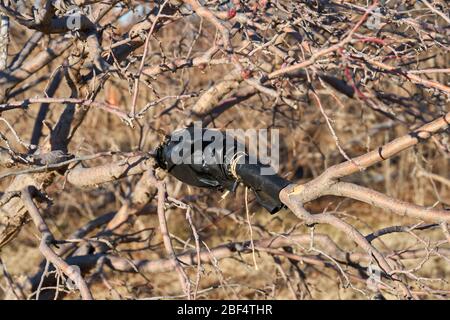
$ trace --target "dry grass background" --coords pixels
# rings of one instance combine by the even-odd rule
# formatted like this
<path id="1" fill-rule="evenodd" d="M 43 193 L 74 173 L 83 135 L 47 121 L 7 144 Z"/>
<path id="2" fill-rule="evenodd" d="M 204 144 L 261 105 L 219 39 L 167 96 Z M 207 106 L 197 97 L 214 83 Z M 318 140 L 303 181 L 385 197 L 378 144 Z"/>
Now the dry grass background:
<path id="1" fill-rule="evenodd" d="M 272 108 L 273 100 L 261 94 L 244 101 L 222 114 L 212 125 L 218 128 L 260 128 L 275 127 L 280 130 L 281 150 L 280 174 L 299 183 L 307 181 L 321 173 L 328 167 L 343 160 L 319 110 L 306 98 L 297 111 L 285 105 Z M 238 255 L 218 261 L 216 266 L 203 264 L 198 298 L 219 299 L 295 299 L 288 285 L 298 286 L 303 275 L 314 299 L 370 299 L 352 287 L 345 287 L 345 281 L 338 272 L 299 263 L 300 274 L 287 259 L 281 259 L 279 266 L 271 255 L 261 252 L 256 254 L 257 271 L 253 265 L 251 254 Z M 450 207 L 450 186 L 432 180 L 419 173 L 423 169 L 449 179 L 449 153 L 441 152 L 431 140 L 352 177 L 353 181 L 400 199 L 429 207 L 437 203 Z M 64 239 L 92 218 L 119 209 L 125 196 L 130 193 L 138 178 L 132 177 L 85 191 L 64 183 L 63 177 L 59 177 L 47 191 L 55 204 L 46 211 L 46 219 L 57 238 Z M 411 127 L 417 127 L 422 121 L 406 116 L 408 123 L 401 124 L 367 107 L 363 101 L 340 96 L 344 104 L 340 106 L 325 92 L 320 92 L 322 102 L 344 150 L 352 157 L 361 154 L 408 132 Z M 210 248 L 223 243 L 249 239 L 249 230 L 245 218 L 243 188 L 219 202 L 221 193 L 182 185 L 170 176 L 166 179 L 169 196 L 189 201 L 189 196 L 195 196 L 193 218 L 202 240 Z M 88 115 L 69 146 L 69 151 L 75 155 L 88 154 L 105 150 L 134 151 L 139 146 L 140 132 L 125 125 L 112 115 L 93 109 Z M 105 269 L 104 274 L 110 284 L 98 279 L 90 283 L 95 298 L 131 298 L 176 297 L 182 294 L 175 272 L 148 274 L 121 273 Z M 151 40 L 148 65 L 162 63 L 161 48 L 168 60 L 186 55 L 193 41 L 192 54 L 205 52 L 215 35 L 214 27 L 203 22 L 201 38 L 194 39 L 199 26 L 199 19 L 183 19 L 157 33 L 158 40 Z M 160 97 L 204 90 L 233 70 L 232 65 L 217 65 L 202 69 L 190 68 L 160 75 L 146 87 L 142 86 L 137 104 L 141 106 Z M 326 197 L 307 206 L 311 212 L 335 212 L 356 226 L 364 234 L 389 226 L 411 224 L 417 221 L 392 215 L 381 210 L 352 200 L 334 197 Z M 38 238 L 34 225 L 27 224 L 15 240 L 2 249 L 1 256 L 11 275 L 18 283 L 38 271 L 42 256 L 37 249 Z M 174 107 L 172 101 L 163 102 L 151 108 L 142 120 L 142 150 L 153 150 L 162 139 L 150 129 L 149 124 L 168 133 L 181 126 L 196 98 L 180 100 Z M 142 242 L 118 245 L 115 249 L 119 255 L 136 259 L 155 259 L 165 257 L 156 213 L 133 217 L 126 226 L 129 233 L 145 229 Z M 296 227 L 296 233 L 309 233 L 309 228 L 298 224 L 298 220 L 286 209 L 272 216 L 256 205 L 251 210 L 255 238 L 283 233 Z M 429 92 L 409 83 L 400 88 L 386 75 L 379 83 L 386 92 L 412 99 L 411 110 L 427 109 L 424 118 L 429 121 L 442 110 L 449 111 L 448 103 L 438 106 L 429 105 Z M 167 212 L 169 227 L 176 251 L 193 249 L 192 234 L 182 209 L 172 209 Z M 132 90 L 130 82 L 111 78 L 97 100 L 113 102 L 125 110 L 131 105 Z M 437 287 L 450 292 L 450 263 L 443 258 L 431 258 L 417 272 L 424 277 L 444 280 Z M 29 140 L 38 109 L 34 106 L 27 109 L 2 114 L 14 127 L 24 140 Z M 375 241 L 376 247 L 400 250 L 415 246 L 421 241 L 410 234 L 396 233 Z M 360 250 L 342 234 L 330 227 L 318 225 L 315 231 L 327 234 L 341 246 L 351 252 Z M 436 57 L 416 64 L 417 69 L 448 67 L 450 57 L 445 50 L 435 50 Z M 19 50 L 31 32 L 12 23 L 10 55 Z M 424 241 L 436 242 L 443 237 L 441 229 L 417 232 Z M 52 73 L 62 61 L 56 60 L 32 76 L 27 82 Z M 19 100 L 35 96 L 42 96 L 45 82 L 15 97 Z M 64 106 L 52 105 L 47 120 L 51 125 L 55 124 Z M 432 74 L 428 77 L 442 83 L 449 83 L 448 74 Z M 69 90 L 64 83 L 58 91 L 58 97 L 70 96 Z M 420 264 L 420 260 L 406 260 L 406 266 L 412 268 Z M 195 278 L 196 266 L 186 268 L 191 279 Z M 11 178 L 0 181 L 2 191 L 10 184 Z M 351 281 L 356 288 L 364 289 L 367 284 Z M 448 136 L 444 134 L 438 140 L 449 145 Z M 48 39 L 43 39 L 36 50 L 46 47 Z M 89 165 L 104 163 L 103 159 L 85 162 Z M 207 212 L 212 207 L 223 208 L 223 212 Z M 406 112 L 394 104 L 397 114 Z M 132 252 L 148 244 L 149 249 Z M 12 136 L 2 128 L 2 132 L 13 141 Z M 71 293 L 67 298 L 76 298 L 77 294 Z M 425 293 L 420 298 L 433 297 Z M 0 284 L 5 281 L 0 274 Z M 20 151 L 21 145 L 13 145 Z M 239 39 L 234 44 L 239 48 Z"/>

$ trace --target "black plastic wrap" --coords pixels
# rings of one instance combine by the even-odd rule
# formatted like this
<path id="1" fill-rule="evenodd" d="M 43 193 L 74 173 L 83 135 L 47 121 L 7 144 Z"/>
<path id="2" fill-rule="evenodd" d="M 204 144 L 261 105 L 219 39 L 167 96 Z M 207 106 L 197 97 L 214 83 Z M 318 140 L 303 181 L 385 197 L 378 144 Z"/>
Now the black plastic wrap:
<path id="1" fill-rule="evenodd" d="M 234 191 L 240 181 L 255 193 L 257 202 L 272 214 L 277 212 L 284 206 L 279 199 L 279 192 L 290 183 L 276 174 L 269 166 L 262 164 L 258 161 L 251 162 L 249 156 L 241 151 L 246 149 L 237 140 L 227 136 L 224 132 L 219 132 L 223 140 L 215 150 L 213 158 L 206 159 L 205 150 L 212 141 L 203 141 L 202 135 L 208 130 L 217 135 L 218 131 L 211 129 L 195 129 L 191 127 L 173 133 L 157 150 L 157 161 L 159 166 L 181 181 L 193 186 L 223 190 Z M 242 155 L 241 159 L 234 164 L 234 169 L 232 164 L 238 154 Z M 173 153 L 179 155 L 179 159 L 175 162 L 172 157 Z M 194 130 L 201 130 L 197 138 L 194 134 Z M 265 166 L 266 174 L 261 175 L 261 170 Z M 185 154 L 180 150 L 191 150 Z M 267 170 L 272 170 L 271 174 L 267 174 Z M 233 140 L 232 144 L 224 143 Z"/>

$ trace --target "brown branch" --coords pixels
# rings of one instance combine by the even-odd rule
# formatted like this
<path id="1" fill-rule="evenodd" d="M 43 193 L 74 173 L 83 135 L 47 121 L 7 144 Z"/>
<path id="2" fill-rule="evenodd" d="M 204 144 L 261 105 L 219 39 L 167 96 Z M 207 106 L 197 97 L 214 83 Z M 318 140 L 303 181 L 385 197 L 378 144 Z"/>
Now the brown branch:
<path id="1" fill-rule="evenodd" d="M 114 163 L 107 164 L 90 168 L 85 168 L 79 167 L 69 170 L 66 176 L 68 182 L 77 187 L 90 187 L 109 182 L 123 178 L 128 176 L 140 174 L 155 167 L 155 160 L 146 156 L 136 156 L 120 160 Z"/>
<path id="2" fill-rule="evenodd" d="M 371 59 L 367 62 L 372 65 L 387 71 L 391 71 L 398 74 L 406 77 L 410 81 L 416 84 L 419 84 L 423 86 L 440 90 L 450 95 L 450 87 L 440 83 L 430 80 L 424 79 L 414 74 L 414 72 L 410 72 L 407 70 L 402 70 L 397 67 L 388 65 L 384 63 Z"/>
<path id="3" fill-rule="evenodd" d="M 320 223 L 328 224 L 340 230 L 367 252 L 374 257 L 382 269 L 393 277 L 396 284 L 403 292 L 406 297 L 410 297 L 411 293 L 396 274 L 393 274 L 393 268 L 379 251 L 355 228 L 337 217 L 327 214 L 312 215 L 303 208 L 304 204 L 325 195 L 333 195 L 344 196 L 366 202 L 384 209 L 406 216 L 433 222 L 450 222 L 450 213 L 444 210 L 429 209 L 409 204 L 381 194 L 373 190 L 348 183 L 339 182 L 339 179 L 387 159 L 425 139 L 429 138 L 435 133 L 447 127 L 450 123 L 450 112 L 446 115 L 423 126 L 409 134 L 397 139 L 374 151 L 329 168 L 323 174 L 304 185 L 291 184 L 281 191 L 279 196 L 281 201 L 299 218 L 309 225 Z"/>
<path id="4" fill-rule="evenodd" d="M 69 39 L 62 38 L 51 41 L 48 46 L 47 49 L 40 52 L 31 59 L 23 63 L 21 66 L 8 73 L 3 74 L 0 77 L 0 102 L 3 102 L 9 91 L 15 87 L 16 85 L 30 77 L 42 68 L 58 57 L 74 43 Z"/>
<path id="5" fill-rule="evenodd" d="M 407 149 L 421 142 L 430 138 L 434 134 L 442 130 L 445 130 L 450 124 L 450 112 L 431 122 L 424 125 L 408 134 L 396 139 L 385 145 L 373 151 L 361 156 L 351 159 L 354 161 L 348 161 L 328 169 L 324 174 L 326 176 L 330 179 L 338 179 L 342 177 L 347 176 L 360 170 L 360 167 L 366 168 L 390 158 Z"/>
<path id="6" fill-rule="evenodd" d="M 70 98 L 32 98 L 20 101 L 14 101 L 2 104 L 0 104 L 0 112 L 22 108 L 27 108 L 31 104 L 37 104 L 41 103 L 48 104 L 77 104 L 83 106 L 90 107 L 94 107 L 108 112 L 113 114 L 117 116 L 131 126 L 132 124 L 132 119 L 124 112 L 119 109 L 115 106 L 105 102 L 100 102 L 94 101 L 90 99 Z"/>
<path id="7" fill-rule="evenodd" d="M 165 186 L 163 182 L 156 179 L 152 172 L 149 171 L 148 173 L 152 182 L 156 185 L 158 191 L 157 195 L 158 199 L 158 207 L 157 211 L 161 234 L 163 238 L 164 245 L 170 261 L 172 267 L 177 273 L 182 287 L 188 299 L 191 299 L 191 286 L 190 281 L 175 253 L 172 244 L 167 224 L 164 205 L 165 207 L 166 191 Z"/>
<path id="8" fill-rule="evenodd" d="M 339 179 L 357 172 L 362 168 L 364 169 L 390 158 L 424 140 L 428 139 L 434 134 L 448 127 L 450 123 L 450 113 L 447 114 L 417 129 L 406 135 L 396 139 L 376 150 L 329 168 L 322 175 L 303 185 L 290 185 L 280 192 L 280 199 L 289 207 L 295 208 L 298 211 L 297 207 L 325 195 L 339 195 L 348 197 L 363 201 L 376 206 L 387 209 L 399 214 L 433 222 L 450 221 L 450 213 L 444 210 L 430 209 L 408 204 L 402 201 L 396 200 L 372 190 L 354 185 L 338 182 Z"/>
<path id="9" fill-rule="evenodd" d="M 8 53 L 9 39 L 9 20 L 8 16 L 2 15 L 0 13 L 0 71 L 6 70 Z"/>
<path id="10" fill-rule="evenodd" d="M 227 27 L 225 27 L 223 23 L 208 9 L 200 4 L 197 0 L 183 0 L 183 2 L 191 6 L 194 11 L 201 17 L 204 18 L 213 24 L 221 34 L 222 37 L 223 45 L 228 52 L 232 52 L 233 50 L 230 37 L 230 33 Z"/>
<path id="11" fill-rule="evenodd" d="M 362 24 L 366 19 L 371 11 L 379 5 L 377 0 L 372 3 L 372 4 L 354 26 L 339 43 L 336 44 L 329 47 L 316 52 L 308 59 L 302 62 L 289 66 L 279 69 L 271 73 L 266 77 L 269 79 L 274 79 L 283 75 L 297 72 L 302 69 L 306 68 L 312 65 L 321 57 L 325 56 L 329 54 L 337 51 L 343 47 L 347 44 L 353 41 L 353 36 L 356 31 Z"/>
<path id="12" fill-rule="evenodd" d="M 140 80 L 143 71 L 145 60 L 146 60 L 149 48 L 149 43 L 154 30 L 160 16 L 164 8 L 168 1 L 169 0 L 165 0 L 163 4 L 161 6 L 156 16 L 153 21 L 150 29 L 147 34 L 144 46 L 144 51 L 139 67 L 137 75 L 135 77 L 134 87 L 134 91 L 132 101 L 131 113 L 133 117 L 136 115 L 136 108 L 137 100 L 139 92 Z"/>
<path id="13" fill-rule="evenodd" d="M 32 187 L 27 187 L 22 190 L 21 198 L 26 208 L 38 230 L 41 234 L 41 239 L 39 249 L 46 259 L 70 278 L 79 289 L 83 300 L 92 300 L 92 295 L 86 283 L 77 269 L 70 265 L 56 254 L 54 250 L 50 247 L 54 241 L 54 238 L 38 209 L 32 199 L 31 193 Z"/>
<path id="14" fill-rule="evenodd" d="M 450 210 L 428 208 L 408 203 L 388 196 L 371 189 L 356 185 L 356 184 L 342 182 L 338 182 L 330 186 L 330 188 L 323 194 L 346 197 L 358 200 L 402 216 L 415 218 L 431 222 L 450 222 Z"/>

